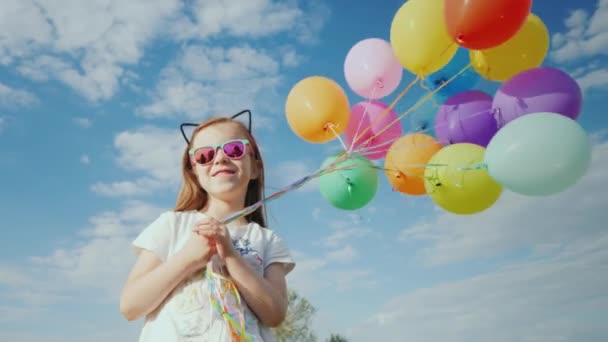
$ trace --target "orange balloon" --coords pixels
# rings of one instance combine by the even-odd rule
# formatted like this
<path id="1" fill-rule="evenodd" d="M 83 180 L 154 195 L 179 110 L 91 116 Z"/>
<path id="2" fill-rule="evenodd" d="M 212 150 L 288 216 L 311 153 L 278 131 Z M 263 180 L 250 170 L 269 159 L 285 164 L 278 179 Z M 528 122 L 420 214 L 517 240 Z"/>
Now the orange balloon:
<path id="1" fill-rule="evenodd" d="M 340 85 L 328 78 L 320 76 L 312 76 L 299 81 L 291 90 L 287 97 L 285 109 L 287 121 L 293 132 L 302 139 L 312 143 L 325 143 L 334 139 L 346 129 L 349 120 L 350 112 L 350 105 L 346 94 Z"/>
<path id="2" fill-rule="evenodd" d="M 400 192 L 411 195 L 423 195 L 427 193 L 424 181 L 425 166 L 435 153 L 444 148 L 436 139 L 429 135 L 420 133 L 415 133 L 403 136 L 392 144 L 385 158 L 385 173 L 390 183 L 394 189 Z"/>

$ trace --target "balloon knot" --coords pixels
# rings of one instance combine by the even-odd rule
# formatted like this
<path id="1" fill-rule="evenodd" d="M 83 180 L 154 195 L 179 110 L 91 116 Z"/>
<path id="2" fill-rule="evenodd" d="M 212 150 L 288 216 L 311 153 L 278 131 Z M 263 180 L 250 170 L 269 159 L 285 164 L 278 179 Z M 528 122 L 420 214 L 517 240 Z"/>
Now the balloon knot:
<path id="1" fill-rule="evenodd" d="M 380 89 L 383 89 L 384 88 L 384 84 L 382 80 L 381 79 L 377 79 L 375 83 L 376 87 Z"/>

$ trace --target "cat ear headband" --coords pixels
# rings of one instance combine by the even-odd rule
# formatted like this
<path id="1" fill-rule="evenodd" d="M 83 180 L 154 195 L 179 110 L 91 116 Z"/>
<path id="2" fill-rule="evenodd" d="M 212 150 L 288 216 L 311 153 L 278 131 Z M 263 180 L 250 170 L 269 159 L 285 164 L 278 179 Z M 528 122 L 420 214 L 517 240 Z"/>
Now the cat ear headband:
<path id="1" fill-rule="evenodd" d="M 235 119 L 240 116 L 244 114 L 247 114 L 248 118 L 247 125 L 248 132 L 251 133 L 251 112 L 249 109 L 245 109 L 235 114 L 230 117 L 231 119 Z M 187 143 L 187 144 L 191 144 L 184 130 L 185 127 L 196 127 L 200 124 L 192 123 L 182 123 L 180 126 L 180 130 L 182 134 L 183 137 Z"/>

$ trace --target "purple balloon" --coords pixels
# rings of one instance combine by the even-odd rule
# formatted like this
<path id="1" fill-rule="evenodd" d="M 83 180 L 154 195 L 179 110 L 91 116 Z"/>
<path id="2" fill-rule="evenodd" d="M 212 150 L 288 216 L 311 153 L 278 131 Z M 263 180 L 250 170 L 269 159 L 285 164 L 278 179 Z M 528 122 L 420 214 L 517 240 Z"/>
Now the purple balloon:
<path id="1" fill-rule="evenodd" d="M 523 71 L 504 83 L 497 91 L 494 97 L 493 106 L 497 122 L 501 128 L 508 123 L 523 115 L 541 112 L 548 112 L 560 114 L 569 117 L 576 121 L 582 109 L 582 90 L 576 81 L 566 73 L 558 69 L 549 67 L 540 67 Z"/>
<path id="2" fill-rule="evenodd" d="M 435 119 L 435 129 L 438 140 L 444 145 L 459 143 L 470 143 L 485 147 L 497 131 L 498 127 L 492 111 L 492 96 L 484 92 L 476 90 L 471 90 L 458 93 L 449 98 L 440 108 Z"/>

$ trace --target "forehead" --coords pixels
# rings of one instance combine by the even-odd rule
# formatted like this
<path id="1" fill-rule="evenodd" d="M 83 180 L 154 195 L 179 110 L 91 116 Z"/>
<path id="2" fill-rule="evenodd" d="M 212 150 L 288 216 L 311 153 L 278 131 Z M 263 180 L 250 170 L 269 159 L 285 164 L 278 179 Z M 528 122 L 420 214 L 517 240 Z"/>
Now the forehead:
<path id="1" fill-rule="evenodd" d="M 241 128 L 236 124 L 228 122 L 221 123 L 213 124 L 210 126 L 204 128 L 197 133 L 193 141 L 192 145 L 194 148 L 203 146 L 220 144 L 229 140 L 246 138 L 246 136 Z"/>

